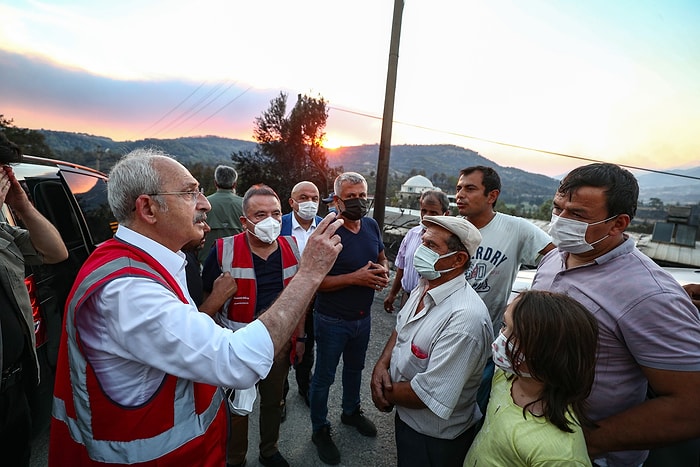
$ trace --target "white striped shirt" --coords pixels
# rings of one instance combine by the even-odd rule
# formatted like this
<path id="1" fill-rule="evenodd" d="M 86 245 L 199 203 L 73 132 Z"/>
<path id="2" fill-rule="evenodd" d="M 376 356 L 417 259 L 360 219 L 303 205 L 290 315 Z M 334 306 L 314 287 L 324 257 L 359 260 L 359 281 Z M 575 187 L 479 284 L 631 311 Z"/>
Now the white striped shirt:
<path id="1" fill-rule="evenodd" d="M 453 279 L 428 291 L 425 295 L 423 311 L 414 314 L 428 282 L 423 280 L 410 296 L 408 301 L 398 314 L 396 323 L 397 339 L 391 356 L 390 375 L 394 382 L 410 381 L 411 387 L 428 408 L 413 409 L 397 406 L 397 413 L 404 422 L 419 433 L 442 439 L 455 439 L 482 417 L 476 402 L 476 394 L 487 359 L 490 355 L 493 336 L 491 320 L 487 309 L 483 302 L 467 282 L 463 274 Z"/>

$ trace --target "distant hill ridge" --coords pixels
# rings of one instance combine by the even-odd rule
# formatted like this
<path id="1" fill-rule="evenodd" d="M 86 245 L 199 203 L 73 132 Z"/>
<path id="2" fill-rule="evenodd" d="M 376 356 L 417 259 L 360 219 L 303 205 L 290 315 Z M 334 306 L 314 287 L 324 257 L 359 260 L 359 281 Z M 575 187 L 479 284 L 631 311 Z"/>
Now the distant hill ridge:
<path id="1" fill-rule="evenodd" d="M 462 168 L 474 165 L 487 165 L 495 168 L 501 177 L 503 186 L 501 200 L 510 204 L 524 202 L 539 204 L 546 199 L 550 199 L 558 186 L 558 181 L 550 177 L 510 167 L 504 167 L 469 149 L 453 145 L 437 144 L 433 145 L 394 145 L 391 150 L 390 176 L 405 179 L 413 172 L 422 172 L 436 184 L 433 175 L 443 173 L 442 179 L 456 176 Z M 231 162 L 230 155 L 234 152 L 256 149 L 256 142 L 213 136 L 187 137 L 171 139 L 159 139 L 151 138 L 134 141 L 115 141 L 109 138 L 87 134 L 48 130 L 40 130 L 45 136 L 47 145 L 59 155 L 79 149 L 86 152 L 102 152 L 116 158 L 138 147 L 149 146 L 157 147 L 176 157 L 184 164 L 200 163 L 210 165 Z M 640 185 L 640 198 L 644 200 L 655 196 L 665 202 L 696 203 L 700 198 L 700 181 L 689 179 L 682 179 L 654 174 L 643 174 L 638 177 Z M 368 174 L 375 172 L 379 150 L 378 143 L 325 150 L 330 166 L 341 166 L 345 169 Z M 692 169 L 676 172 L 696 176 L 700 175 L 700 166 Z"/>

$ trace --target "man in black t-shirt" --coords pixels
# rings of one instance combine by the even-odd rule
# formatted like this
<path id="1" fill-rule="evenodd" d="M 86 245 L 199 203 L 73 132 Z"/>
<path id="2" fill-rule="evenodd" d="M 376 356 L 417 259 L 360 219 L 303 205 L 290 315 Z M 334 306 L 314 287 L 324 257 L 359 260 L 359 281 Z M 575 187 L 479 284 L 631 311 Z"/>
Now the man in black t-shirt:
<path id="1" fill-rule="evenodd" d="M 388 285 L 388 262 L 385 256 L 381 232 L 375 220 L 364 216 L 367 212 L 367 183 L 363 176 L 354 172 L 345 172 L 337 177 L 334 184 L 335 193 L 334 199 L 344 223 L 335 233 L 341 238 L 343 248 L 332 268 L 319 287 L 314 312 L 314 326 L 317 352 L 315 369 L 309 392 L 312 432 L 312 441 L 316 445 L 319 457 L 325 463 L 333 465 L 340 463 L 340 454 L 331 436 L 330 423 L 327 418 L 329 389 L 334 381 L 337 367 L 342 354 L 343 362 L 343 389 L 341 422 L 355 427 L 363 436 L 376 437 L 376 427 L 363 413 L 360 406 L 360 394 L 361 380 L 370 333 L 371 323 L 370 311 L 375 293 Z"/>
<path id="2" fill-rule="evenodd" d="M 295 240 L 291 237 L 279 237 L 282 216 L 280 200 L 274 190 L 264 185 L 255 185 L 246 192 L 243 199 L 243 215 L 240 219 L 245 231 L 232 237 L 225 237 L 214 244 L 203 266 L 202 278 L 205 295 L 214 289 L 216 279 L 229 272 L 236 280 L 237 290 L 221 311 L 214 316 L 218 323 L 235 331 L 259 316 L 272 304 L 295 273 L 298 266 L 299 255 Z M 272 367 L 266 378 L 260 381 L 258 388 L 260 395 L 260 449 L 259 462 L 266 466 L 289 466 L 278 449 L 279 432 L 284 385 L 290 366 L 290 353 L 292 346 L 291 340 L 275 357 Z M 232 413 L 227 453 L 228 466 L 245 465 L 248 444 L 248 416 Z M 304 318 L 297 325 L 297 335 L 303 334 Z M 296 352 L 304 349 L 295 346 Z"/>

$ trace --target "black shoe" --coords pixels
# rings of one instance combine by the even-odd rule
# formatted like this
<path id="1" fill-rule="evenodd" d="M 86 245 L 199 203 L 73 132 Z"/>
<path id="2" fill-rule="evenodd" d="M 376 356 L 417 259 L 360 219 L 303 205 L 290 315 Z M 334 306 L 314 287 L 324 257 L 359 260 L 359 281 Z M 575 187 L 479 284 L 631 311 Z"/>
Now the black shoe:
<path id="1" fill-rule="evenodd" d="M 303 399 L 308 408 L 309 406 L 310 408 L 310 402 L 308 393 L 308 389 L 306 390 L 299 389 L 298 392 L 299 394 Z"/>
<path id="2" fill-rule="evenodd" d="M 273 456 L 266 457 L 261 454 L 259 456 L 259 461 L 263 466 L 270 467 L 289 467 L 290 464 L 287 461 L 281 454 L 278 450 Z"/>
<path id="3" fill-rule="evenodd" d="M 374 423 L 364 416 L 363 412 L 359 407 L 352 414 L 348 415 L 344 413 L 341 416 L 342 423 L 348 425 L 355 426 L 359 433 L 368 437 L 375 437 L 377 433 Z"/>
<path id="4" fill-rule="evenodd" d="M 330 426 L 325 426 L 312 434 L 312 441 L 317 446 L 317 450 L 320 460 L 329 465 L 336 465 L 340 463 L 340 453 L 331 436 L 330 430 Z"/>

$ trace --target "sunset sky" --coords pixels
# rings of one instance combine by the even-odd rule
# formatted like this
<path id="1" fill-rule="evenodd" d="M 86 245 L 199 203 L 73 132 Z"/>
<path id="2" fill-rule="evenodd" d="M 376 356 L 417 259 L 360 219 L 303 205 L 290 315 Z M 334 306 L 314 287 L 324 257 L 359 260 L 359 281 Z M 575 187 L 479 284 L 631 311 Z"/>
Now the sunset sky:
<path id="1" fill-rule="evenodd" d="M 290 95 L 290 108 L 299 93 L 325 97 L 331 110 L 326 130 L 329 146 L 379 143 L 394 0 L 258 0 L 252 1 L 206 0 L 36 1 L 4 0 L 0 6 L 0 113 L 20 127 L 83 132 L 119 140 L 209 135 L 252 140 L 253 121 L 282 90 Z M 700 166 L 700 3 L 696 0 L 585 0 L 406 0 L 403 17 L 392 144 L 453 144 L 472 149 L 499 164 L 551 175 L 561 174 L 583 162 L 495 144 L 486 140 L 656 169 Z"/>

